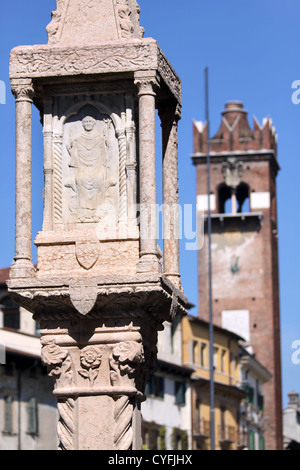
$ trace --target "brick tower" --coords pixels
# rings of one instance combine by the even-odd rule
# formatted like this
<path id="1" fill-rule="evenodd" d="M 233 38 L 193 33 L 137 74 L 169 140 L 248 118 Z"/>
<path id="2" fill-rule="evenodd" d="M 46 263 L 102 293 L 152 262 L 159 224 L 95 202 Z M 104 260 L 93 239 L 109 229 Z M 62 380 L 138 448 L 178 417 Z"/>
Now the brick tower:
<path id="1" fill-rule="evenodd" d="M 255 118 L 253 131 L 248 122 L 247 113 L 240 102 L 228 102 L 223 112 L 220 128 L 210 140 L 211 170 L 211 186 L 210 205 L 212 220 L 212 286 L 214 323 L 243 336 L 258 359 L 272 374 L 272 379 L 265 385 L 264 392 L 265 401 L 264 410 L 266 449 L 282 449 L 281 378 L 278 249 L 276 202 L 276 178 L 279 168 L 277 156 L 276 134 L 270 118 L 264 119 L 261 127 Z M 207 123 L 194 122 L 193 126 L 194 152 L 192 158 L 196 167 L 197 181 L 197 206 L 200 211 L 206 212 L 208 207 L 207 184 Z M 207 223 L 205 224 L 203 249 L 199 251 L 198 263 L 199 295 L 199 316 L 205 320 L 209 319 L 208 282 Z"/>

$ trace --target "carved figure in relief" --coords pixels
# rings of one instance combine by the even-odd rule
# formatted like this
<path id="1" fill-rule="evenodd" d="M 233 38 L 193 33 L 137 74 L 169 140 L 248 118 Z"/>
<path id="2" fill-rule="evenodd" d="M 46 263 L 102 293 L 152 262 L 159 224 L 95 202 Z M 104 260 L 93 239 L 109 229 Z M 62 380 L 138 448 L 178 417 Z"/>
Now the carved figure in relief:
<path id="1" fill-rule="evenodd" d="M 97 209 L 104 200 L 105 194 L 107 187 L 106 177 L 108 164 L 107 158 L 108 150 L 108 143 L 105 134 L 99 132 L 96 128 L 96 120 L 90 116 L 86 116 L 82 121 L 82 132 L 78 135 L 70 138 L 70 144 L 67 148 L 70 156 L 69 166 L 76 169 L 75 182 L 77 201 L 77 221 L 84 222 L 95 222 L 99 221 L 99 216 L 97 213 Z"/>

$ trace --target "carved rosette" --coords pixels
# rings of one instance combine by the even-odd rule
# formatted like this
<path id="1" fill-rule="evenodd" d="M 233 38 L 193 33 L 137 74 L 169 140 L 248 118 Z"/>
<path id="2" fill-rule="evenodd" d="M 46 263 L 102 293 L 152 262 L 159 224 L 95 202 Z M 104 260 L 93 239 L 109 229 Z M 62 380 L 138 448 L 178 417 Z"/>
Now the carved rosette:
<path id="1" fill-rule="evenodd" d="M 84 367 L 77 372 L 82 377 L 88 380 L 92 389 L 95 381 L 98 376 L 101 363 L 102 354 L 99 348 L 95 346 L 88 346 L 82 350 L 80 356 L 81 366 Z"/>

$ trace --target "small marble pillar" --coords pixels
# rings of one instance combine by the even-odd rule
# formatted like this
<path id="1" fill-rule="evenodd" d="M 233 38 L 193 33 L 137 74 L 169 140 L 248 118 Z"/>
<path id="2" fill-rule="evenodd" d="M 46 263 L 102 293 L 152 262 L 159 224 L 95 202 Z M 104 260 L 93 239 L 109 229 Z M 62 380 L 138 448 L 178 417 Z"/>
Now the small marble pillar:
<path id="1" fill-rule="evenodd" d="M 179 252 L 179 232 L 180 214 L 179 199 L 178 176 L 178 122 L 180 119 L 180 105 L 169 104 L 164 106 L 159 109 L 159 114 L 161 121 L 163 149 L 163 254 L 163 272 L 176 286 L 180 288 Z"/>
<path id="2" fill-rule="evenodd" d="M 16 176 L 15 183 L 16 187 L 15 196 L 16 205 L 15 220 L 15 250 L 14 263 L 11 269 L 11 277 L 26 277 L 32 275 L 34 269 L 32 264 L 31 251 L 31 161 L 32 135 L 32 100 L 34 92 L 31 79 L 28 80 L 16 80 L 12 82 L 12 92 L 15 96 L 16 110 Z"/>
<path id="3" fill-rule="evenodd" d="M 139 110 L 139 166 L 140 188 L 140 259 L 137 272 L 144 272 L 151 271 L 158 272 L 160 268 L 158 257 L 157 242 L 157 210 L 156 187 L 156 141 L 155 118 L 155 89 L 158 85 L 156 72 L 152 74 L 140 72 L 135 74 L 135 83 L 138 88 Z"/>

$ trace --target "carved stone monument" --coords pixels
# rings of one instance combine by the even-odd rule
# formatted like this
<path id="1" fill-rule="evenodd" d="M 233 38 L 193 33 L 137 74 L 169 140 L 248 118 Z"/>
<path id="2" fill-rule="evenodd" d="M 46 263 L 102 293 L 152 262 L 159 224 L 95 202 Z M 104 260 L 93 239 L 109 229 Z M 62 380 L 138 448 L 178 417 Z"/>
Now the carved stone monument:
<path id="1" fill-rule="evenodd" d="M 57 398 L 59 415 L 58 432 L 60 449 L 75 450 L 101 449 L 124 450 L 141 449 L 141 427 L 140 404 L 144 397 L 144 387 L 155 367 L 157 332 L 176 315 L 184 315 L 187 300 L 181 288 L 179 268 L 178 213 L 178 172 L 177 129 L 181 105 L 181 82 L 153 38 L 143 38 L 143 30 L 139 25 L 139 8 L 136 0 L 57 0 L 57 8 L 47 29 L 48 45 L 20 46 L 11 51 L 10 74 L 12 91 L 16 99 L 16 223 L 15 256 L 10 275 L 9 290 L 15 300 L 33 313 L 41 328 L 42 359 L 55 382 L 54 393 Z M 44 205 L 43 228 L 34 238 L 37 249 L 37 266 L 33 266 L 31 255 L 31 116 L 32 103 L 39 109 L 43 124 L 44 146 Z M 162 256 L 157 244 L 155 112 L 157 108 L 161 119 L 163 142 L 164 247 Z"/>

